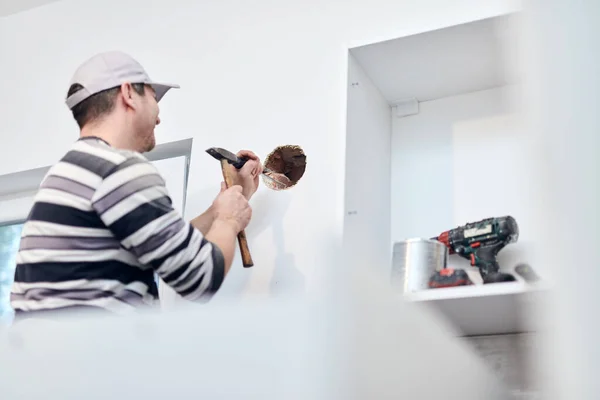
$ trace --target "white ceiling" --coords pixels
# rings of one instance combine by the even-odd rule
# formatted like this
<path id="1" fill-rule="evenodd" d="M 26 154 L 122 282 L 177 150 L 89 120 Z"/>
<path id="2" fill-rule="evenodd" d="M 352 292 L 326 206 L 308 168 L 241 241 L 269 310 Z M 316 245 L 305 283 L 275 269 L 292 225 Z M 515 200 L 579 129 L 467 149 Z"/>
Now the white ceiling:
<path id="1" fill-rule="evenodd" d="M 61 0 L 0 0 L 0 17 L 16 13 L 50 3 L 55 2 Z"/>
<path id="2" fill-rule="evenodd" d="M 515 26 L 516 16 L 501 16 L 465 24 L 352 49 L 351 52 L 367 74 L 385 97 L 391 104 L 404 99 L 415 98 L 420 102 L 500 86 L 515 81 L 517 45 Z"/>
<path id="3" fill-rule="evenodd" d="M 500 16 L 406 37 L 350 49 L 353 55 L 390 104 L 401 100 L 415 98 L 420 102 L 499 86 L 509 83 L 515 82 L 518 39 L 515 26 L 516 16 Z M 0 17 L 19 12 L 61 0 L 0 0 Z"/>

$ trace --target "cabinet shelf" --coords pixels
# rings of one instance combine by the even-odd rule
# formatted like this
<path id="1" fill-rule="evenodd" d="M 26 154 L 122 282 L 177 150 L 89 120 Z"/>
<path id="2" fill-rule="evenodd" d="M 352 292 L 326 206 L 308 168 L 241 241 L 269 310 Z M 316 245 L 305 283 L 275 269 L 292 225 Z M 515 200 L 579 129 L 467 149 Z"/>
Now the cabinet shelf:
<path id="1" fill-rule="evenodd" d="M 529 308 L 547 291 L 547 287 L 540 285 L 532 286 L 519 281 L 493 284 L 434 289 L 404 295 L 405 299 L 412 303 L 418 303 L 431 307 L 455 328 L 458 335 L 463 336 L 516 333 L 533 331 L 538 329 L 533 325 L 537 322 L 528 315 Z"/>

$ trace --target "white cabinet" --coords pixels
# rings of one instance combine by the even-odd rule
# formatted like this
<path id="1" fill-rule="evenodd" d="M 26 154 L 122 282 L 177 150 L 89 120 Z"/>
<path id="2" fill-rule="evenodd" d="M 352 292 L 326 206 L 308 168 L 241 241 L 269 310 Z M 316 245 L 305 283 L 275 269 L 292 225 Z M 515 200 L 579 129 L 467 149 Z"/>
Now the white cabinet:
<path id="1" fill-rule="evenodd" d="M 454 227 L 486 218 L 510 215 L 516 218 L 520 229 L 519 241 L 506 247 L 497 257 L 502 269 L 509 272 L 520 262 L 528 263 L 543 277 L 543 267 L 536 258 L 536 239 L 544 228 L 535 217 L 536 202 L 542 195 L 534 179 L 542 157 L 528 130 L 520 102 L 523 97 L 521 45 L 518 15 L 505 15 L 355 48 L 349 50 L 347 119 L 346 192 L 344 238 L 346 256 L 354 266 L 372 270 L 389 278 L 392 242 L 414 237 L 430 238 Z M 486 334 L 528 330 L 525 317 L 516 314 L 531 288 L 518 278 L 516 283 L 428 291 L 403 298 L 435 306 L 453 322 L 461 334 Z M 478 274 L 464 259 L 451 255 L 448 266 L 467 269 L 475 279 Z M 504 321 L 504 325 L 493 319 L 494 313 Z"/>

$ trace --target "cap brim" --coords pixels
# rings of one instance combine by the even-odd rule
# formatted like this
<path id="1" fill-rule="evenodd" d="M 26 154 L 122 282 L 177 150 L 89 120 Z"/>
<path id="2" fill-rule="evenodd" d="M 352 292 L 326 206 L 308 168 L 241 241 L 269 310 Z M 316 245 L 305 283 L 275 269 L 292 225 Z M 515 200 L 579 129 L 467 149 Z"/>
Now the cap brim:
<path id="1" fill-rule="evenodd" d="M 156 99 L 158 103 L 170 89 L 176 89 L 180 88 L 180 86 L 176 84 L 156 83 L 150 83 L 149 85 L 153 88 L 156 94 Z"/>

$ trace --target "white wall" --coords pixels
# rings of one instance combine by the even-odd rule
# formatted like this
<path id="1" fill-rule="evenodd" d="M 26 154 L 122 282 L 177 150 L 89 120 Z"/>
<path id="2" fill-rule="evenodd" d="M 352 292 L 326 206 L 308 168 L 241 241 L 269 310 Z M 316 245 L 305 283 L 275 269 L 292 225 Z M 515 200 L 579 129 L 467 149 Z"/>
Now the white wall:
<path id="1" fill-rule="evenodd" d="M 539 238 L 545 250 L 540 256 L 556 282 L 552 295 L 547 297 L 537 316 L 544 315 L 544 327 L 546 331 L 540 342 L 543 356 L 538 360 L 544 369 L 545 399 L 594 399 L 600 397 L 600 388 L 596 373 L 600 367 L 600 359 L 597 355 L 597 339 L 600 335 L 599 292 L 596 284 L 600 279 L 600 214 L 598 210 L 600 203 L 600 119 L 597 114 L 600 101 L 600 57 L 590 48 L 596 48 L 600 34 L 600 2 L 594 0 L 575 3 L 564 0 L 528 1 L 528 15 L 534 16 L 528 45 L 537 50 L 529 54 L 526 72 L 531 96 L 527 100 L 532 115 L 531 122 L 532 132 L 540 138 L 538 152 L 543 161 L 538 172 L 537 183 L 546 188 L 535 211 L 536 217 L 548 227 Z"/>
<path id="2" fill-rule="evenodd" d="M 220 188 L 220 167 L 203 150 L 216 145 L 232 149 L 249 148 L 264 156 L 277 145 L 292 143 L 303 146 L 308 156 L 307 172 L 298 185 L 288 192 L 272 192 L 262 187 L 252 202 L 255 217 L 246 231 L 256 267 L 248 271 L 241 268 L 239 256 L 218 297 L 304 293 L 317 287 L 339 262 L 344 216 L 345 125 L 347 46 L 371 43 L 510 12 L 516 8 L 513 0 L 456 0 L 450 8 L 444 0 L 268 1 L 217 1 L 67 0 L 0 19 L 0 102 L 4 112 L 1 119 L 0 174 L 52 164 L 78 134 L 63 101 L 73 69 L 86 58 L 105 49 L 121 49 L 134 55 L 154 78 L 178 82 L 183 88 L 169 93 L 161 104 L 162 123 L 157 132 L 159 143 L 194 137 L 185 217 L 191 218 L 206 208 Z"/>
<path id="3" fill-rule="evenodd" d="M 466 223 L 489 217 L 511 215 L 516 219 L 520 230 L 519 242 L 509 245 L 500 252 L 498 259 L 502 267 L 512 267 L 519 262 L 528 262 L 539 271 L 544 267 L 536 263 L 534 243 L 539 236 L 540 225 L 533 221 L 533 211 L 537 206 L 532 195 L 539 188 L 531 173 L 541 161 L 533 143 L 533 138 L 523 127 L 523 115 L 519 112 L 518 101 L 520 90 L 518 86 L 508 86 L 420 103 L 419 115 L 393 119 L 392 159 L 392 240 L 396 241 L 412 237 L 433 237 L 444 231 Z M 467 261 L 454 256 L 448 261 L 458 267 L 468 266 Z"/>
<path id="4" fill-rule="evenodd" d="M 388 270 L 391 256 L 390 227 L 390 187 L 391 153 L 390 147 L 392 127 L 390 106 L 352 55 L 349 56 L 346 155 L 345 198 L 344 253 L 350 264 L 357 267 L 373 269 L 383 272 Z"/>

